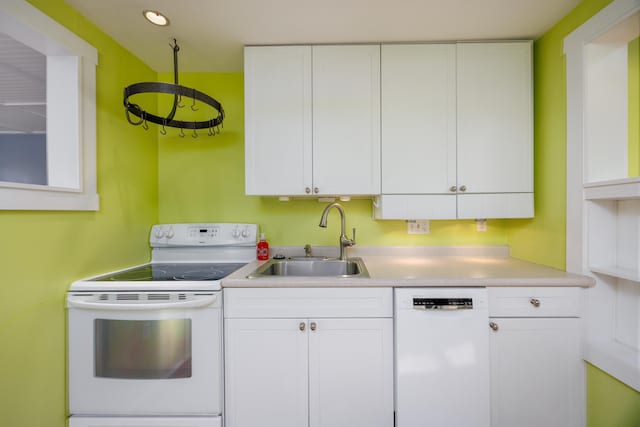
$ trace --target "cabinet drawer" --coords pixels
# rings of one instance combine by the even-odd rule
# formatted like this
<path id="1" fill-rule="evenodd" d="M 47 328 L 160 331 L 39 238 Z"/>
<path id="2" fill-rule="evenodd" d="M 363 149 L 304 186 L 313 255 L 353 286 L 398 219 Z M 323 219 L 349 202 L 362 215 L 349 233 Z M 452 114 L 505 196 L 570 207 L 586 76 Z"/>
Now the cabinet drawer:
<path id="1" fill-rule="evenodd" d="M 224 318 L 289 318 L 312 317 L 316 318 L 329 317 L 354 318 L 393 317 L 393 301 L 392 288 L 235 288 L 228 288 L 223 290 L 224 298 Z"/>
<path id="2" fill-rule="evenodd" d="M 556 288 L 548 287 L 524 288 L 488 288 L 489 306 L 489 316 L 494 317 L 580 317 L 583 293 L 581 288 L 569 287 Z"/>

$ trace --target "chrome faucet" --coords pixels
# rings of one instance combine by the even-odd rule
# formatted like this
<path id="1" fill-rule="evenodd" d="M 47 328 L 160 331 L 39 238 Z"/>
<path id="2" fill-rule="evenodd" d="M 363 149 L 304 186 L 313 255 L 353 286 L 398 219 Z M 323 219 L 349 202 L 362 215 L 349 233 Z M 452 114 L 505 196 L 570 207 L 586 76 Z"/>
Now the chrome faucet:
<path id="1" fill-rule="evenodd" d="M 328 205 L 324 210 L 322 214 L 319 226 L 323 228 L 327 228 L 327 217 L 330 210 L 334 207 L 338 210 L 341 218 L 341 234 L 339 238 L 339 243 L 340 253 L 339 260 L 346 260 L 345 247 L 347 247 L 355 245 L 355 228 L 353 228 L 353 239 L 348 239 L 345 234 L 345 215 L 342 206 L 338 203 L 335 202 Z"/>

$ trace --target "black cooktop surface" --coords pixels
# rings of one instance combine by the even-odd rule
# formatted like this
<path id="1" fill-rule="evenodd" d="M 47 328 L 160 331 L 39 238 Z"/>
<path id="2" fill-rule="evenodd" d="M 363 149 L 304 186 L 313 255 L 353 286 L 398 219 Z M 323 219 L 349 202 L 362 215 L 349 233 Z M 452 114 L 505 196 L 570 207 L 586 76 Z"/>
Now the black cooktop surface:
<path id="1" fill-rule="evenodd" d="M 195 281 L 220 280 L 245 265 L 245 263 L 152 263 L 143 266 L 92 279 L 96 281 Z"/>

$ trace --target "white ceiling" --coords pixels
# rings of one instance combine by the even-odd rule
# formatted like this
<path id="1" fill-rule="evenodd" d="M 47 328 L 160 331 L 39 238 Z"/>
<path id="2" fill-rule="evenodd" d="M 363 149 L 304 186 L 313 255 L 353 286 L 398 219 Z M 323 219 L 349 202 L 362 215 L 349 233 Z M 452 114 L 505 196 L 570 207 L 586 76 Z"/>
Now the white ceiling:
<path id="1" fill-rule="evenodd" d="M 254 44 L 336 43 L 509 39 L 537 39 L 578 4 L 579 0 L 271 0 L 65 0 L 72 6 L 156 71 L 163 72 L 173 71 L 171 40 L 176 37 L 181 48 L 179 55 L 179 71 L 202 72 L 234 72 L 242 70 L 242 45 Z M 142 15 L 144 9 L 158 10 L 168 16 L 171 22 L 169 27 L 157 27 L 146 22 Z"/>

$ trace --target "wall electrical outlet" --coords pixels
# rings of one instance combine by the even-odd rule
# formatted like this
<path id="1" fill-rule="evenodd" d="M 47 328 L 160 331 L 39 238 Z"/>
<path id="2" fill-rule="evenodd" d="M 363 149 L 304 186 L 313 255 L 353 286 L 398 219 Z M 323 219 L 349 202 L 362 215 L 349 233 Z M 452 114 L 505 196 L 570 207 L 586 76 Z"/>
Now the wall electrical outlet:
<path id="1" fill-rule="evenodd" d="M 429 234 L 430 231 L 429 222 L 428 220 L 407 220 L 407 230 L 408 234 Z"/>
<path id="2" fill-rule="evenodd" d="M 485 219 L 476 219 L 476 228 L 478 232 L 486 232 L 487 230 L 487 220 Z"/>

